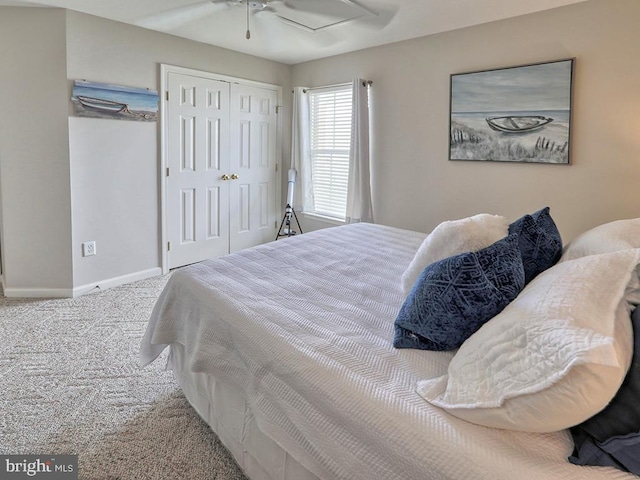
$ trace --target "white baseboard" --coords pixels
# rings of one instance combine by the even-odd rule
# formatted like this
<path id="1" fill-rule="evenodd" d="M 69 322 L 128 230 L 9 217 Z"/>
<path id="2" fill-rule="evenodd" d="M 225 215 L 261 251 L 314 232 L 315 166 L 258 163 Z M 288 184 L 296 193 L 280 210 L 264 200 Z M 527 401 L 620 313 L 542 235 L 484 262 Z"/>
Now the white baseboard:
<path id="1" fill-rule="evenodd" d="M 72 289 L 42 289 L 20 288 L 8 288 L 4 290 L 4 296 L 8 298 L 68 298 L 72 296 Z"/>
<path id="2" fill-rule="evenodd" d="M 152 277 L 161 275 L 163 270 L 159 267 L 150 269 L 104 280 L 97 282 L 76 287 L 73 288 L 72 296 L 75 297 L 125 284 Z"/>
<path id="3" fill-rule="evenodd" d="M 150 269 L 104 280 L 86 285 L 75 287 L 72 289 L 53 289 L 9 288 L 4 290 L 4 296 L 14 298 L 66 298 L 75 297 L 90 293 L 95 291 L 99 291 L 135 281 L 141 280 L 162 274 L 162 269 L 158 267 Z"/>

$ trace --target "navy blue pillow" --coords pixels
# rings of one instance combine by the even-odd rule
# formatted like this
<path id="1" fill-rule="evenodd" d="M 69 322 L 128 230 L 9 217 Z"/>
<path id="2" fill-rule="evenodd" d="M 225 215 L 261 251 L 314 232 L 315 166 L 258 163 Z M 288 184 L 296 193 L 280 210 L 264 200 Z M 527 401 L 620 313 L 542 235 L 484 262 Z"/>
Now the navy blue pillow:
<path id="1" fill-rule="evenodd" d="M 634 354 L 630 368 L 621 387 L 614 398 L 607 407 L 597 414 L 584 422 L 570 429 L 574 442 L 575 448 L 573 454 L 569 459 L 571 463 L 582 465 L 611 466 L 640 475 L 640 308 L 636 307 L 632 317 L 634 336 Z"/>
<path id="2" fill-rule="evenodd" d="M 550 208 L 546 207 L 530 215 L 525 215 L 509 225 L 509 234 L 519 234 L 519 243 L 525 274 L 525 286 L 540 273 L 554 265 L 560 259 L 562 252 L 562 239 L 555 223 L 549 213 Z"/>
<path id="3" fill-rule="evenodd" d="M 457 348 L 486 322 L 499 313 L 520 293 L 524 286 L 524 271 L 520 254 L 517 235 L 511 235 L 481 250 L 453 256 L 434 263 L 425 268 L 403 304 L 395 321 L 394 347 L 443 351 Z"/>

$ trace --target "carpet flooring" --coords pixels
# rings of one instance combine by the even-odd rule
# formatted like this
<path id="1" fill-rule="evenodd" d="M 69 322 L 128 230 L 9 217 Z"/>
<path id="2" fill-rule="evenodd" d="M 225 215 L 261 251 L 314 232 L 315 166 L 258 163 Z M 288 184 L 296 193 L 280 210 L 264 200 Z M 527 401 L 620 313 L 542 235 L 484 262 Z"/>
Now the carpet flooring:
<path id="1" fill-rule="evenodd" d="M 138 357 L 140 341 L 152 308 L 168 277 L 148 279 L 72 299 L 11 299 L 0 295 L 0 454 L 28 455 L 77 454 L 79 458 L 79 478 L 95 480 L 161 479 L 220 480 L 245 480 L 243 473 L 219 440 L 186 401 L 170 371 L 165 371 L 166 353 L 145 369 L 140 369 Z"/>

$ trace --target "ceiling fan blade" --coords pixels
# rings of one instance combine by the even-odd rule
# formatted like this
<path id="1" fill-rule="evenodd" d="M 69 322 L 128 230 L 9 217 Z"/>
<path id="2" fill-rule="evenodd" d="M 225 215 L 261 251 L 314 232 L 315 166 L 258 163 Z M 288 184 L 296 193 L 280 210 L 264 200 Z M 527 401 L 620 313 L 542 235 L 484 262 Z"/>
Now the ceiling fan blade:
<path id="1" fill-rule="evenodd" d="M 346 8 L 350 6 L 368 11 L 370 10 L 354 1 L 350 0 L 346 2 L 340 1 L 329 1 L 307 0 L 284 0 L 283 3 L 286 8 L 293 10 L 315 14 L 329 16 L 342 16 Z"/>
<path id="2" fill-rule="evenodd" d="M 251 40 L 266 45 L 270 51 L 285 51 L 290 47 L 291 37 L 287 35 L 286 25 L 279 21 L 278 17 L 268 10 L 264 9 L 259 11 L 255 11 L 251 18 Z"/>
<path id="3" fill-rule="evenodd" d="M 377 8 L 376 10 L 377 14 L 361 18 L 355 21 L 360 25 L 378 30 L 382 30 L 392 21 L 396 14 L 399 8 L 395 7 L 391 8 L 386 7 L 384 8 Z"/>
<path id="4" fill-rule="evenodd" d="M 161 30 L 170 30 L 199 19 L 216 11 L 227 8 L 226 0 L 204 0 L 192 4 L 170 9 L 148 16 L 136 21 L 135 24 L 142 27 Z"/>

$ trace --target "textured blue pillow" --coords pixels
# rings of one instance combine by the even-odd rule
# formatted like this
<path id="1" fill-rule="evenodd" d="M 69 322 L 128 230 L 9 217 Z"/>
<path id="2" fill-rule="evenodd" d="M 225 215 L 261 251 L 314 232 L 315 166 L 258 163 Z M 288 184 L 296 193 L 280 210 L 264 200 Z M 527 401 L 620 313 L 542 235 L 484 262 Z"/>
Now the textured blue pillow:
<path id="1" fill-rule="evenodd" d="M 484 249 L 449 257 L 430 265 L 425 268 L 403 304 L 395 321 L 394 347 L 443 351 L 457 348 L 486 322 L 499 313 L 518 295 L 524 286 L 524 271 L 520 254 L 517 235 L 510 235 Z"/>
<path id="2" fill-rule="evenodd" d="M 546 207 L 530 215 L 525 215 L 511 224 L 509 228 L 509 234 L 519 234 L 519 243 L 525 274 L 525 285 L 535 278 L 538 274 L 554 265 L 559 260 L 562 253 L 562 240 L 556 225 L 549 213 L 550 207 Z"/>
<path id="3" fill-rule="evenodd" d="M 599 413 L 582 423 L 570 429 L 575 445 L 573 455 L 568 458 L 572 463 L 580 465 L 611 466 L 640 475 L 640 320 L 640 307 L 636 307 L 632 317 L 634 336 L 634 354 L 630 368 L 620 389 L 609 405 Z"/>

